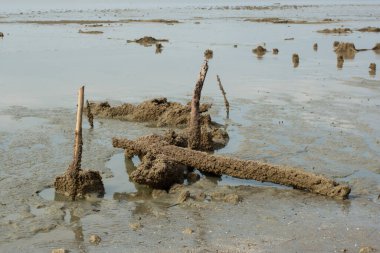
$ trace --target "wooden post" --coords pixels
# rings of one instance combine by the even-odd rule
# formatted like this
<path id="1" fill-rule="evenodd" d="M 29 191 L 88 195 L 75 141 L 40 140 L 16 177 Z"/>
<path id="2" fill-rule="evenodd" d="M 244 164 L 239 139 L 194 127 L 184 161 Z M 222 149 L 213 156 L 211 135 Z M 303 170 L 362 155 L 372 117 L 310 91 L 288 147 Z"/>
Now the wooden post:
<path id="1" fill-rule="evenodd" d="M 200 103 L 201 93 L 208 69 L 208 60 L 205 60 L 205 61 L 201 68 L 198 79 L 196 83 L 192 99 L 191 105 L 191 109 L 189 125 L 189 136 L 188 147 L 191 149 L 199 149 L 200 145 L 201 135 L 200 112 Z"/>
<path id="2" fill-rule="evenodd" d="M 218 75 L 217 74 L 217 79 L 219 87 L 223 95 L 224 99 L 224 101 L 226 109 L 227 119 L 229 119 L 229 103 L 226 96 L 226 93 L 223 87 L 220 79 Z"/>
<path id="3" fill-rule="evenodd" d="M 84 101 L 84 86 L 83 86 L 79 89 L 78 94 L 78 99 L 77 110 L 76 123 L 75 134 L 74 149 L 73 166 L 75 170 L 79 170 L 81 167 L 82 146 L 83 145 L 82 136 L 82 120 Z"/>

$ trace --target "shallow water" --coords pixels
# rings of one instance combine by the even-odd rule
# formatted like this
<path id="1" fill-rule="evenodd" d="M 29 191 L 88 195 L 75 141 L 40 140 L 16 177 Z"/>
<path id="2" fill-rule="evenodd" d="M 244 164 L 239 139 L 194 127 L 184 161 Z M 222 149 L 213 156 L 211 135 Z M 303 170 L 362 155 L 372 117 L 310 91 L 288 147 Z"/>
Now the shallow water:
<path id="1" fill-rule="evenodd" d="M 0 42 L 0 180 L 0 252 L 40 252 L 63 247 L 75 252 L 123 252 L 127 248 L 132 252 L 160 251 L 178 252 L 210 250 L 253 252 L 339 252 L 345 249 L 356 253 L 363 245 L 380 249 L 379 239 L 380 149 L 380 87 L 379 74 L 370 76 L 368 67 L 371 62 L 379 63 L 380 55 L 372 51 L 358 52 L 354 59 L 345 61 L 342 69 L 336 68 L 336 55 L 331 48 L 334 41 L 354 42 L 357 48 L 370 48 L 380 41 L 380 34 L 354 32 L 347 35 L 326 35 L 315 32 L 323 28 L 347 27 L 353 29 L 378 25 L 380 10 L 378 1 L 308 1 L 265 1 L 159 1 L 111 1 L 105 5 L 102 1 L 48 1 L 4 0 L 0 12 L 0 30 L 5 36 Z M 225 125 L 230 137 L 230 143 L 216 154 L 252 159 L 304 168 L 350 184 L 353 190 L 348 201 L 337 201 L 280 186 L 230 178 L 202 176 L 200 182 L 185 185 L 192 194 L 238 194 L 243 200 L 237 205 L 208 197 L 205 201 L 191 201 L 168 208 L 176 203 L 177 194 L 157 192 L 129 181 L 128 175 L 138 163 L 138 159 L 127 160 L 121 151 L 112 148 L 111 138 L 116 136 L 132 138 L 151 133 L 162 133 L 165 129 L 147 127 L 148 124 L 97 119 L 93 130 L 84 122 L 84 138 L 83 167 L 100 170 L 106 189 L 106 197 L 71 203 L 57 197 L 51 187 L 55 176 L 64 172 L 71 159 L 77 87 L 86 84 L 86 98 L 90 100 L 109 100 L 115 104 L 123 101 L 136 102 L 161 95 L 180 102 L 188 102 L 203 59 L 203 51 L 208 48 L 214 51 L 202 96 L 204 101 L 213 103 L 211 114 L 214 121 Z M 19 22 L 43 20 L 113 20 L 154 18 L 177 19 L 179 24 L 117 22 L 97 27 L 74 24 L 45 25 Z M 338 23 L 301 25 L 256 23 L 243 21 L 253 17 L 277 17 L 317 21 L 325 18 L 340 19 Z M 168 39 L 161 54 L 155 54 L 155 47 L 145 47 L 125 41 L 148 35 Z M 216 73 L 220 76 L 231 105 L 230 119 L 225 118 L 223 99 L 216 83 Z M 223 8 L 247 5 L 271 6 L 265 10 L 239 10 Z M 270 51 L 259 60 L 251 51 L 258 45 L 264 45 Z M 88 243 L 89 235 L 96 233 L 102 237 L 102 243 L 97 246 Z M 291 57 L 294 52 L 300 55 L 300 66 L 293 68 Z M 104 31 L 101 35 L 79 34 L 79 29 Z M 142 227 L 134 231 L 129 224 L 141 223 Z M 182 232 L 186 227 L 195 230 L 190 236 Z M 271 48 L 279 48 L 279 55 L 272 55 Z M 319 46 L 317 52 L 312 47 L 316 41 Z"/>

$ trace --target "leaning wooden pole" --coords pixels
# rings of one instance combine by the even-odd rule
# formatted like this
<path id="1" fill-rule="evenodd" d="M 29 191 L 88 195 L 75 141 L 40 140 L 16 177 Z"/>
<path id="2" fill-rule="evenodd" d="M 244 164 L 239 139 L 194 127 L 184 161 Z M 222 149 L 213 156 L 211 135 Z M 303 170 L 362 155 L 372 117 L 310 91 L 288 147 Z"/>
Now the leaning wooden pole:
<path id="1" fill-rule="evenodd" d="M 203 152 L 188 149 L 170 145 L 159 136 L 155 135 L 141 137 L 135 141 L 113 138 L 113 146 L 119 148 L 124 148 L 127 156 L 138 155 L 143 156 L 148 153 L 152 155 L 163 155 L 169 160 L 199 169 L 201 171 L 220 175 L 225 174 L 234 177 L 245 179 L 253 179 L 258 181 L 275 183 L 327 196 L 343 199 L 347 198 L 350 192 L 350 188 L 348 185 L 340 184 L 324 176 L 315 174 L 299 169 L 285 166 L 275 165 L 253 160 L 242 160 L 221 156 L 213 155 Z"/>
<path id="2" fill-rule="evenodd" d="M 208 69 L 208 60 L 205 60 L 204 64 L 202 65 L 200 73 L 194 89 L 191 105 L 191 110 L 189 124 L 189 136 L 188 147 L 191 149 L 195 149 L 195 150 L 200 148 L 201 133 L 200 112 L 200 103 L 201 93 Z"/>
<path id="3" fill-rule="evenodd" d="M 99 196 L 103 196 L 105 191 L 104 187 L 100 173 L 98 171 L 86 170 L 81 170 L 82 148 L 83 144 L 82 137 L 82 119 L 84 103 L 84 85 L 79 89 L 78 94 L 76 122 L 74 144 L 73 160 L 64 174 L 56 177 L 54 184 L 55 189 L 57 193 L 63 194 L 74 200 L 79 197 L 79 198 L 86 197 L 84 196 L 91 193 L 95 193 Z"/>
<path id="4" fill-rule="evenodd" d="M 228 120 L 229 118 L 229 110 L 230 106 L 226 96 L 226 93 L 220 79 L 219 75 L 217 75 L 217 78 L 218 84 L 224 98 L 224 101 L 226 109 L 226 116 Z"/>

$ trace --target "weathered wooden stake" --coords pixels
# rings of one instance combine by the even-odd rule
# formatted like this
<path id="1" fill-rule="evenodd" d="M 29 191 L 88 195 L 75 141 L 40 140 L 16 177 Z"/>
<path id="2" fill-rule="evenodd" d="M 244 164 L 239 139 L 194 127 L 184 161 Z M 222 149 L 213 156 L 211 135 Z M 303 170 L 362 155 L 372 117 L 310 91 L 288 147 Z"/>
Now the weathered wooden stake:
<path id="1" fill-rule="evenodd" d="M 188 147 L 191 149 L 199 149 L 200 146 L 201 136 L 200 111 L 199 106 L 200 108 L 200 103 L 201 93 L 208 69 L 208 61 L 207 58 L 201 68 L 197 82 L 195 86 L 195 87 L 191 104 L 191 109 L 189 125 L 189 136 Z"/>
<path id="2" fill-rule="evenodd" d="M 224 101 L 226 109 L 227 119 L 229 118 L 229 103 L 226 96 L 226 93 L 222 85 L 221 81 L 219 77 L 219 75 L 217 75 L 217 79 L 219 87 L 223 95 L 224 99 Z"/>

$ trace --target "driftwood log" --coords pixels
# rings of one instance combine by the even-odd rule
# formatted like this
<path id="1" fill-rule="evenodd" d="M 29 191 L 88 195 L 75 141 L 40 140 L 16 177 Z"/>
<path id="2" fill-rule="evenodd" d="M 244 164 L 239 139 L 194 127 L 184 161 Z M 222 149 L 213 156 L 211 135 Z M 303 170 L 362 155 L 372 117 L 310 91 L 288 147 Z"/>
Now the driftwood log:
<path id="1" fill-rule="evenodd" d="M 150 135 L 139 138 L 135 141 L 124 139 L 113 138 L 113 146 L 119 148 L 124 148 L 127 156 L 131 156 L 135 155 L 144 156 L 148 154 L 155 156 L 163 156 L 172 161 L 199 169 L 201 171 L 220 175 L 224 174 L 238 178 L 247 179 L 252 179 L 263 182 L 270 182 L 292 187 L 296 189 L 304 190 L 326 196 L 342 199 L 347 198 L 350 192 L 350 187 L 344 184 L 340 184 L 324 176 L 315 174 L 299 169 L 250 160 L 239 160 L 239 159 L 213 155 L 207 153 L 174 146 L 169 144 L 163 140 L 163 138 L 157 135 Z"/>
<path id="2" fill-rule="evenodd" d="M 84 103 L 84 85 L 78 90 L 78 100 L 76 120 L 75 136 L 73 161 L 69 166 L 67 170 L 63 175 L 56 177 L 54 184 L 55 189 L 57 193 L 63 194 L 69 197 L 73 200 L 79 197 L 83 197 L 87 194 L 93 193 L 97 193 L 99 195 L 104 195 L 104 187 L 100 173 L 96 171 L 85 171 L 81 170 L 82 146 L 83 146 L 82 135 L 82 119 Z"/>
<path id="3" fill-rule="evenodd" d="M 188 147 L 191 149 L 199 150 L 200 148 L 201 133 L 200 110 L 200 103 L 201 93 L 206 76 L 208 69 L 208 62 L 206 59 L 203 65 L 202 65 L 200 73 L 194 89 L 191 105 L 191 108 L 189 124 L 189 134 Z"/>

